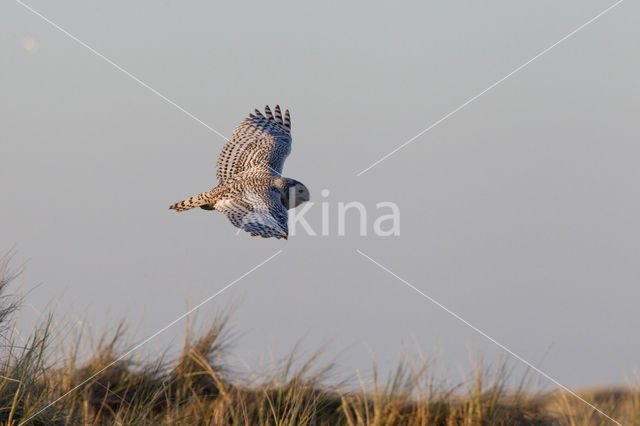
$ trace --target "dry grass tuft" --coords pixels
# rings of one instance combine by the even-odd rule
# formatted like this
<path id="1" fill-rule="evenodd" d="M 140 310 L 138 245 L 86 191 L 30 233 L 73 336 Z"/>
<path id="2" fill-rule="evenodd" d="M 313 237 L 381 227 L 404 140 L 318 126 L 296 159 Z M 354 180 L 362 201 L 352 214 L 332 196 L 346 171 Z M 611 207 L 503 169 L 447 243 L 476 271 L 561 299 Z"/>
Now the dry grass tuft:
<path id="1" fill-rule="evenodd" d="M 293 354 L 276 368 L 251 380 L 234 377 L 224 363 L 230 340 L 226 332 L 229 315 L 223 314 L 216 318 L 205 333 L 195 337 L 188 332 L 182 352 L 173 360 L 160 359 L 142 362 L 126 357 L 102 371 L 125 353 L 124 341 L 126 330 L 122 323 L 109 338 L 105 335 L 97 341 L 92 355 L 82 362 L 77 350 L 85 344 L 80 335 L 72 345 L 57 343 L 51 332 L 53 320 L 50 315 L 22 344 L 13 324 L 19 300 L 2 295 L 12 278 L 8 271 L 8 256 L 0 259 L 0 327 L 2 331 L 0 353 L 0 423 L 14 426 L 26 421 L 35 425 L 155 425 L 159 424 L 250 425 L 544 425 L 595 425 L 608 423 L 607 419 L 564 392 L 540 393 L 527 392 L 527 376 L 518 388 L 506 387 L 511 382 L 508 366 L 501 362 L 491 370 L 479 361 L 467 381 L 449 387 L 436 383 L 429 360 L 402 360 L 389 378 L 381 380 L 373 360 L 373 383 L 363 384 L 359 390 L 347 390 L 340 386 L 327 385 L 332 365 L 318 367 L 320 351 L 300 363 Z M 640 425 L 640 387 L 629 386 L 624 388 L 594 390 L 581 394 L 624 425 Z M 78 388 L 54 404 L 50 404 L 78 386 Z M 95 378 L 83 385 L 84 380 L 99 372 Z"/>

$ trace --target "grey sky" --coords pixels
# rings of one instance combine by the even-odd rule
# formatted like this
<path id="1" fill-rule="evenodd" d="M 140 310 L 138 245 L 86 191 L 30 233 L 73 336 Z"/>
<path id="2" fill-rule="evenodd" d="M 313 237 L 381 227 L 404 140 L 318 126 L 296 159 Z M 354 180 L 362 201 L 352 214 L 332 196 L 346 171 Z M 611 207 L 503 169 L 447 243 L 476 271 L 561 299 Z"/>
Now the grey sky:
<path id="1" fill-rule="evenodd" d="M 294 143 L 284 174 L 304 182 L 318 203 L 321 189 L 330 189 L 333 237 L 312 237 L 300 234 L 286 242 L 239 236 L 223 216 L 199 210 L 176 215 L 168 205 L 215 185 L 215 161 L 224 141 L 11 0 L 0 3 L 0 133 L 1 250 L 16 246 L 17 262 L 28 260 L 22 281 L 26 289 L 41 284 L 29 294 L 28 302 L 40 311 L 55 299 L 61 314 L 84 317 L 101 329 L 126 317 L 140 339 L 181 315 L 187 307 L 212 294 L 281 248 L 283 253 L 206 306 L 198 314 L 202 323 L 220 307 L 239 302 L 231 324 L 241 334 L 233 355 L 253 363 L 270 350 L 277 356 L 286 355 L 301 338 L 307 351 L 332 338 L 328 356 L 337 356 L 343 370 L 368 369 L 370 347 L 384 368 L 394 365 L 400 352 L 418 345 L 428 353 L 437 349 L 446 365 L 467 367 L 468 349 L 496 361 L 499 349 L 359 255 L 357 247 L 570 387 L 620 381 L 631 374 L 640 353 L 638 326 L 640 227 L 638 112 L 640 106 L 637 2 L 626 2 L 360 178 L 355 174 L 613 3 L 609 1 L 455 2 L 307 5 L 297 3 L 213 4 L 209 2 L 29 1 L 30 5 L 227 136 L 253 108 L 276 103 L 292 111 Z M 359 237 L 354 220 L 346 237 L 336 237 L 336 202 L 355 200 L 365 203 L 372 213 L 378 201 L 393 201 L 401 207 L 401 237 Z M 150 349 L 180 342 L 184 327 L 181 323 L 151 342 Z M 321 223 L 319 204 L 307 216 L 315 228 Z"/>

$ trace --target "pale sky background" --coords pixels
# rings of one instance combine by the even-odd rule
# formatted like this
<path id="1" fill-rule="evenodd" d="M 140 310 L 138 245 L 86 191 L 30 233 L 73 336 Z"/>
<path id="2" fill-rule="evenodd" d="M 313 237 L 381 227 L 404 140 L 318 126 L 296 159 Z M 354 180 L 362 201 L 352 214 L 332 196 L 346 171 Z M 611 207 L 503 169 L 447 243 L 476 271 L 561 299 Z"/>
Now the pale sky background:
<path id="1" fill-rule="evenodd" d="M 227 136 L 253 108 L 278 103 L 292 112 L 294 142 L 284 173 L 305 183 L 318 203 L 322 188 L 331 190 L 332 237 L 312 237 L 300 234 L 285 242 L 240 236 L 221 214 L 199 210 L 176 215 L 168 205 L 216 185 L 214 163 L 225 141 L 14 2 L 0 2 L 0 233 L 1 250 L 14 249 L 16 265 L 27 262 L 19 285 L 29 291 L 22 321 L 34 321 L 36 312 L 54 307 L 62 319 L 84 318 L 98 330 L 113 327 L 125 316 L 137 340 L 151 334 L 282 248 L 283 253 L 199 310 L 198 320 L 205 324 L 218 309 L 237 303 L 231 326 L 239 335 L 230 357 L 256 365 L 262 357 L 287 355 L 298 341 L 304 355 L 331 339 L 326 359 L 336 358 L 342 372 L 369 371 L 371 349 L 384 370 L 394 366 L 402 351 L 437 352 L 452 378 L 468 367 L 469 350 L 493 362 L 501 349 L 356 253 L 357 247 L 569 387 L 622 382 L 639 363 L 640 239 L 639 154 L 640 72 L 638 2 L 624 3 L 360 178 L 360 171 L 609 6 L 613 1 L 447 1 L 398 4 L 365 2 L 328 5 L 272 2 L 234 3 L 147 1 L 28 1 L 34 8 Z M 354 200 L 369 206 L 371 228 L 377 201 L 393 201 L 401 208 L 401 237 L 358 237 L 357 221 L 350 220 L 347 237 L 336 237 L 336 202 Z M 183 321 L 148 344 L 147 352 L 182 343 Z M 307 216 L 314 227 L 320 228 L 320 204 Z"/>

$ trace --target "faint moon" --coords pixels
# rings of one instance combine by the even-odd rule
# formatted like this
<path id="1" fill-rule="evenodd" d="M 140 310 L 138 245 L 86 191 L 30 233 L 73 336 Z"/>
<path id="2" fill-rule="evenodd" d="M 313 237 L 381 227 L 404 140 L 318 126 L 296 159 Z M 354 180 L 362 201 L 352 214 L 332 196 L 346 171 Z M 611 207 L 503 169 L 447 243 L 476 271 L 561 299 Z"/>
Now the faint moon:
<path id="1" fill-rule="evenodd" d="M 21 41 L 21 45 L 23 49 L 30 53 L 34 53 L 38 51 L 39 46 L 38 42 L 33 38 L 29 36 L 24 36 Z"/>

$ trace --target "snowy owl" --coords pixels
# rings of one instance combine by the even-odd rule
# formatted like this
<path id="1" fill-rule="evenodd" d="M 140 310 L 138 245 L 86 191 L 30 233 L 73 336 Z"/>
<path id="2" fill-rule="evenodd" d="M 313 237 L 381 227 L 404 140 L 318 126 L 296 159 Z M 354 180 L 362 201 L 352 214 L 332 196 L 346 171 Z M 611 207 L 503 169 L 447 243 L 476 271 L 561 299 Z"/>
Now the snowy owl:
<path id="1" fill-rule="evenodd" d="M 284 120 L 279 106 L 275 106 L 275 114 L 266 106 L 264 115 L 257 109 L 237 127 L 231 138 L 224 146 L 217 162 L 217 177 L 220 183 L 215 188 L 170 206 L 170 208 L 179 212 L 198 207 L 207 210 L 217 210 L 225 214 L 233 225 L 248 232 L 253 236 L 259 235 L 265 238 L 274 237 L 278 239 L 288 237 L 288 209 L 295 207 L 310 199 L 310 194 L 306 186 L 299 181 L 281 176 L 284 162 L 291 150 L 291 124 L 289 111 L 285 111 Z"/>

